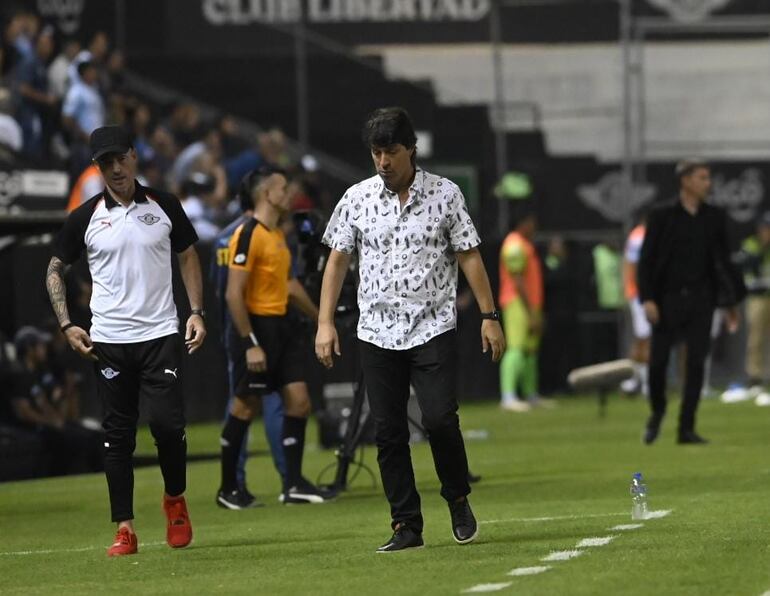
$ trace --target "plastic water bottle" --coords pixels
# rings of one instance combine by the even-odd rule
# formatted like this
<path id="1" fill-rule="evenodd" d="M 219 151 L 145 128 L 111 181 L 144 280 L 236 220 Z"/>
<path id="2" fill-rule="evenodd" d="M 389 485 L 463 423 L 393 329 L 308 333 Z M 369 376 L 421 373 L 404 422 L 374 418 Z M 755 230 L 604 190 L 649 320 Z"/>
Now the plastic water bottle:
<path id="1" fill-rule="evenodd" d="M 633 476 L 630 487 L 630 492 L 632 499 L 632 510 L 631 514 L 632 520 L 645 520 L 648 514 L 647 493 L 647 487 L 643 480 L 641 472 L 637 472 Z"/>

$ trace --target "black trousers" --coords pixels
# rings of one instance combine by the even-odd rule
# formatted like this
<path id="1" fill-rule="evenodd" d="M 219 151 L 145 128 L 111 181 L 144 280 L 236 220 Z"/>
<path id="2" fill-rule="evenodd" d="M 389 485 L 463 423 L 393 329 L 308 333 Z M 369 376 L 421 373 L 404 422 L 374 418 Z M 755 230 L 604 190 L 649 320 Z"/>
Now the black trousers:
<path id="1" fill-rule="evenodd" d="M 699 291 L 689 291 L 685 289 L 678 293 L 665 295 L 658 304 L 661 318 L 659 323 L 653 327 L 649 371 L 649 380 L 650 402 L 652 413 L 650 424 L 659 424 L 666 411 L 666 376 L 671 348 L 682 340 L 687 348 L 684 386 L 679 421 L 679 434 L 694 431 L 696 412 L 700 399 L 704 376 L 705 361 L 710 349 L 711 336 L 710 332 L 714 310 L 713 301 L 709 292 Z"/>
<path id="2" fill-rule="evenodd" d="M 133 519 L 133 489 L 134 481 L 132 457 L 136 444 L 136 435 L 140 397 L 147 404 L 149 425 L 157 447 L 159 463 L 164 480 L 166 493 L 173 497 L 184 492 L 186 485 L 186 454 L 185 421 L 179 367 L 181 356 L 181 340 L 178 333 L 164 337 L 142 342 L 122 344 L 94 343 L 94 351 L 99 359 L 95 364 L 97 391 L 104 408 L 103 425 L 105 436 L 105 469 L 110 497 L 112 520 L 118 522 Z"/>
<path id="3" fill-rule="evenodd" d="M 427 434 L 433 456 L 435 468 L 441 484 L 441 495 L 448 501 L 453 501 L 470 493 L 467 458 L 459 424 L 455 376 L 456 369 L 455 332 L 451 331 L 434 338 L 422 345 L 406 350 L 388 350 L 360 340 L 361 363 L 371 411 L 374 418 L 378 459 L 384 490 L 391 507 L 392 527 L 403 522 L 417 532 L 422 532 L 423 526 L 419 494 L 416 488 L 410 453 L 407 405 L 410 393 L 410 383 L 414 387 L 423 416 L 422 422 Z"/>

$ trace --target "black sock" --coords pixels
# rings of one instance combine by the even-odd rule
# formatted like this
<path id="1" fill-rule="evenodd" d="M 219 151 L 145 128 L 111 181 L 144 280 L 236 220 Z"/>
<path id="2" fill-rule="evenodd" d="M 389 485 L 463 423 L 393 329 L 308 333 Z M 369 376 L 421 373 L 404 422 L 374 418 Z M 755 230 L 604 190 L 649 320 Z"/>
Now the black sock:
<path id="1" fill-rule="evenodd" d="M 222 476 L 221 489 L 226 492 L 230 492 L 237 489 L 237 483 L 236 472 L 237 464 L 244 438 L 251 421 L 242 420 L 230 414 L 225 423 L 221 436 L 221 472 Z"/>
<path id="2" fill-rule="evenodd" d="M 286 462 L 286 489 L 296 486 L 301 479 L 304 442 L 307 419 L 285 415 L 283 423 L 283 427 L 282 440 Z"/>
<path id="3" fill-rule="evenodd" d="M 156 436 L 156 442 L 159 464 L 164 481 L 166 494 L 172 497 L 178 496 L 185 492 L 186 486 L 186 456 L 187 448 L 185 430 L 180 430 L 162 433 L 153 432 Z"/>

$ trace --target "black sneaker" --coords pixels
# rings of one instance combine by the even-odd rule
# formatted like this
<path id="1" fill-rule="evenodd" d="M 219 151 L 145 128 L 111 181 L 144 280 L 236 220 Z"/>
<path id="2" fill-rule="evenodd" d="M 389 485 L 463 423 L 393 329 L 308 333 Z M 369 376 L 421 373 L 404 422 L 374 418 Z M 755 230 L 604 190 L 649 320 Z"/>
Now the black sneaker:
<path id="1" fill-rule="evenodd" d="M 287 504 L 321 504 L 329 501 L 333 499 L 337 496 L 337 491 L 317 487 L 303 477 L 300 482 L 284 491 L 279 498 L 280 502 Z"/>
<path id="2" fill-rule="evenodd" d="M 474 540 L 478 535 L 478 525 L 467 498 L 460 502 L 450 502 L 449 504 L 452 526 L 453 537 L 458 544 L 467 544 Z"/>
<path id="3" fill-rule="evenodd" d="M 651 445 L 657 440 L 660 430 L 661 422 L 661 418 L 653 414 L 648 420 L 643 435 L 643 443 L 647 445 Z"/>
<path id="4" fill-rule="evenodd" d="M 241 489 L 246 498 L 253 502 L 257 501 L 256 500 L 256 497 L 250 492 L 246 486 L 242 486 Z"/>
<path id="5" fill-rule="evenodd" d="M 418 534 L 406 525 L 401 524 L 395 529 L 391 539 L 376 550 L 377 553 L 389 553 L 412 549 L 420 549 L 424 547 L 424 542 L 421 534 Z"/>
<path id="6" fill-rule="evenodd" d="M 477 483 L 482 479 L 481 475 L 477 475 L 473 474 L 469 469 L 467 476 L 467 480 L 469 484 Z"/>
<path id="7" fill-rule="evenodd" d="M 216 498 L 216 503 L 219 507 L 231 510 L 239 510 L 263 506 L 263 503 L 258 502 L 253 495 L 242 489 L 234 489 L 236 490 L 226 492 L 222 490 L 218 491 Z"/>
<path id="8" fill-rule="evenodd" d="M 645 445 L 650 445 L 654 443 L 658 437 L 660 429 L 659 425 L 654 425 L 650 426 L 647 426 L 644 431 L 642 440 Z"/>
<path id="9" fill-rule="evenodd" d="M 680 433 L 677 440 L 678 444 L 707 444 L 710 442 L 708 440 L 693 431 L 688 431 L 686 432 Z"/>

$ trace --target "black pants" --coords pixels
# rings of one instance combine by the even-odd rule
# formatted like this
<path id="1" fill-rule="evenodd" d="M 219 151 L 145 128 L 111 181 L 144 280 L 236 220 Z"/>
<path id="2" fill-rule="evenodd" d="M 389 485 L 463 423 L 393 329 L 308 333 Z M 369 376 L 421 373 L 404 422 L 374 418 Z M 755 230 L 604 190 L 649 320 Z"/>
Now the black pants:
<path id="1" fill-rule="evenodd" d="M 441 495 L 448 501 L 453 501 L 470 493 L 467 458 L 459 424 L 455 377 L 456 368 L 455 345 L 455 332 L 451 331 L 436 337 L 424 344 L 407 350 L 387 350 L 363 341 L 359 342 L 362 367 L 371 411 L 374 418 L 379 465 L 384 489 L 391 508 L 392 526 L 403 522 L 417 532 L 423 532 L 423 519 L 410 454 L 407 409 L 411 383 L 414 387 L 423 416 L 422 422 L 428 436 L 438 477 L 441 483 Z"/>
<path id="2" fill-rule="evenodd" d="M 666 412 L 666 377 L 670 351 L 677 342 L 683 341 L 687 349 L 685 378 L 679 423 L 679 434 L 693 431 L 695 426 L 695 418 L 704 379 L 705 360 L 710 350 L 710 334 L 714 308 L 710 293 L 701 291 L 696 292 L 684 290 L 678 294 L 666 294 L 658 304 L 661 318 L 659 323 L 653 327 L 649 371 L 650 404 L 652 409 L 650 424 L 658 425 Z"/>
<path id="3" fill-rule="evenodd" d="M 98 393 L 104 408 L 103 426 L 105 434 L 105 469 L 110 497 L 112 520 L 118 522 L 133 519 L 133 487 L 134 481 L 132 457 L 136 444 L 136 436 L 140 397 L 146 401 L 150 429 L 157 447 L 159 463 L 164 480 L 166 493 L 173 497 L 184 492 L 186 485 L 186 455 L 185 424 L 179 367 L 181 356 L 181 341 L 178 333 L 164 337 L 139 343 L 118 344 L 94 343 L 94 350 L 99 359 L 95 366 Z"/>

